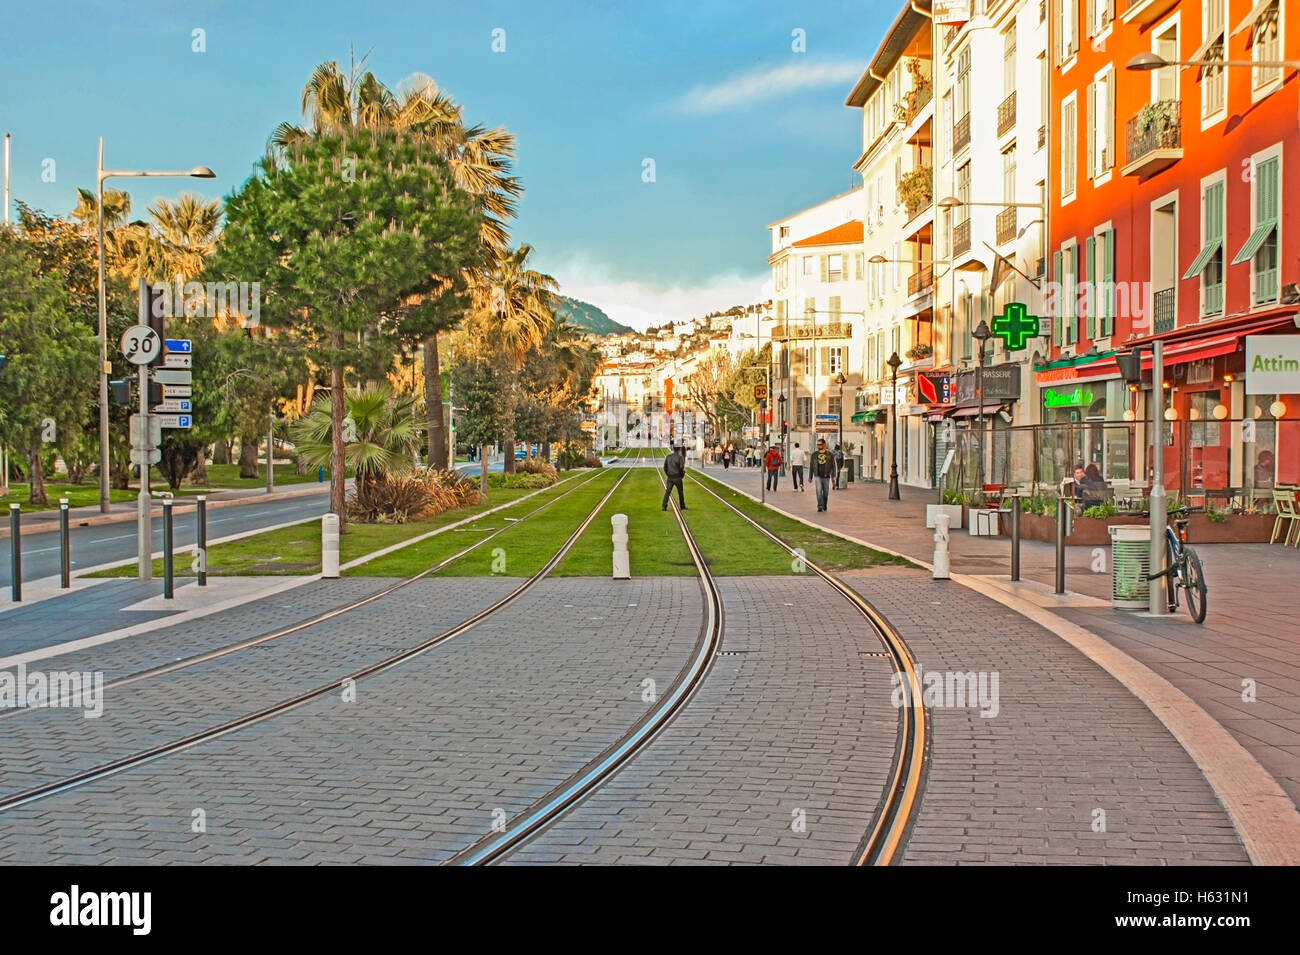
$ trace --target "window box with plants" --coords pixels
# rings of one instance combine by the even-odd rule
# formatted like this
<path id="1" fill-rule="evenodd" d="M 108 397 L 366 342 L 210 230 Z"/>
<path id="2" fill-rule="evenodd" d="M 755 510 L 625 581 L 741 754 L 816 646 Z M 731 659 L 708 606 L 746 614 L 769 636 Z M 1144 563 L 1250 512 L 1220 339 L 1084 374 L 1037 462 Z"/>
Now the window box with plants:
<path id="1" fill-rule="evenodd" d="M 932 168 L 928 166 L 922 166 L 903 174 L 899 181 L 898 195 L 910 218 L 929 206 L 932 199 Z"/>
<path id="2" fill-rule="evenodd" d="M 933 349 L 931 345 L 923 343 L 919 343 L 906 350 L 905 357 L 911 361 L 920 361 L 929 358 L 933 355 Z"/>

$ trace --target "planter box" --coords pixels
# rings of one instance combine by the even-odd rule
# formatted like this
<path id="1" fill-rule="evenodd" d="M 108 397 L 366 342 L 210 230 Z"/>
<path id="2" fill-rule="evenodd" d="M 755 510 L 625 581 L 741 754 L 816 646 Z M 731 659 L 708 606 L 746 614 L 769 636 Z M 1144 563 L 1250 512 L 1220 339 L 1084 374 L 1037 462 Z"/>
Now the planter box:
<path id="1" fill-rule="evenodd" d="M 933 529 L 935 525 L 935 517 L 942 512 L 950 517 L 950 529 L 960 529 L 963 525 L 963 505 L 957 504 L 933 504 L 927 505 L 926 516 L 926 529 Z"/>
<path id="2" fill-rule="evenodd" d="M 1188 542 L 1194 545 L 1201 543 L 1267 543 L 1275 520 L 1274 515 L 1228 515 L 1223 523 L 1212 522 L 1205 514 L 1192 514 L 1188 529 Z M 1071 546 L 1107 547 L 1110 542 L 1108 526 L 1148 525 L 1148 519 L 1144 516 L 1117 515 L 1109 518 L 1094 518 L 1074 517 L 1071 532 L 1064 542 Z M 1021 514 L 1021 539 L 1055 543 L 1056 517 Z M 1002 536 L 1010 536 L 1010 521 L 1005 521 Z"/>

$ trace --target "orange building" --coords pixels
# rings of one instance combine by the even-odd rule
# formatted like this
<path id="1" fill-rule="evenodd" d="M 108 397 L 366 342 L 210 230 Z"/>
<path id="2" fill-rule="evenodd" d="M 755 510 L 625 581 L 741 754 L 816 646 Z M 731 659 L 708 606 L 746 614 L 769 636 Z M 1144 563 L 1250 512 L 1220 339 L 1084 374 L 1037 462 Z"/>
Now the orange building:
<path id="1" fill-rule="evenodd" d="M 1188 493 L 1230 496 L 1300 479 L 1300 202 L 1283 198 L 1300 190 L 1300 5 L 1291 0 L 1047 0 L 1052 6 L 1048 253 L 1054 300 L 1050 355 L 1035 368 L 1043 419 L 1070 432 L 1070 455 L 1098 464 L 1108 478 L 1149 480 L 1143 454 L 1151 374 L 1134 393 L 1121 377 L 1114 354 L 1159 337 L 1164 342 L 1166 392 L 1175 417 L 1163 440 L 1168 486 Z M 1281 372 L 1246 366 L 1248 344 Z"/>

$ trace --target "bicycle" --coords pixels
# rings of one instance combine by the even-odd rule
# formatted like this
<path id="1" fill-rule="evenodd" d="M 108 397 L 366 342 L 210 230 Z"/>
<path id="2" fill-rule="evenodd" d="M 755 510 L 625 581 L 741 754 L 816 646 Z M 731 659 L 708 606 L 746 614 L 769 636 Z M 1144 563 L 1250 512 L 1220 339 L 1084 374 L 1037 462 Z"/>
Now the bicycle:
<path id="1" fill-rule="evenodd" d="M 1187 542 L 1187 526 L 1190 520 L 1188 508 L 1184 507 L 1174 511 L 1173 527 L 1166 525 L 1165 566 L 1163 570 L 1148 576 L 1148 581 L 1165 577 L 1169 612 L 1175 612 L 1179 607 L 1178 589 L 1186 590 L 1186 600 L 1189 613 L 1197 624 L 1203 624 L 1207 611 L 1207 587 L 1202 565 L 1196 552 Z"/>

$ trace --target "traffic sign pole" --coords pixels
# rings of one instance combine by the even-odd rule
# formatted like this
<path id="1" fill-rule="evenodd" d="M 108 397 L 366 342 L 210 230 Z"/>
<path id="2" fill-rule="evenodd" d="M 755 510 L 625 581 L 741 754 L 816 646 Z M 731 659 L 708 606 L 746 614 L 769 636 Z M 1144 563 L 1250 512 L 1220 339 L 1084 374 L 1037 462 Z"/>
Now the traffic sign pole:
<path id="1" fill-rule="evenodd" d="M 138 580 L 151 580 L 152 565 L 151 556 L 151 541 L 150 453 L 153 449 L 149 425 L 149 391 L 150 369 L 148 364 L 140 364 L 138 379 L 142 425 L 139 436 L 140 442 L 137 447 L 140 473 L 137 524 Z M 138 324 L 153 334 L 149 321 L 149 310 L 150 298 L 146 281 L 139 279 L 139 307 Z"/>

